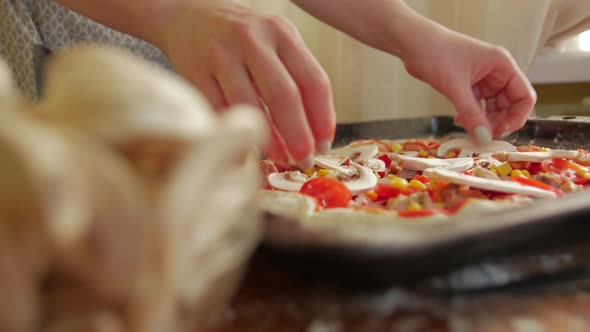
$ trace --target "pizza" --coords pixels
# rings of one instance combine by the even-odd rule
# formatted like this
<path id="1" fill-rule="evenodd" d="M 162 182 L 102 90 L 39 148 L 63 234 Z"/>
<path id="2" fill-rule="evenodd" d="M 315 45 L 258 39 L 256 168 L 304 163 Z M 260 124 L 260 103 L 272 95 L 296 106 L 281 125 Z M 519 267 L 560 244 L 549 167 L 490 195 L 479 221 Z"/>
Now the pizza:
<path id="1" fill-rule="evenodd" d="M 268 160 L 262 160 L 260 166 L 266 180 L 265 188 L 261 193 L 259 203 L 261 209 L 271 214 L 296 219 L 310 226 L 353 224 L 418 225 L 447 222 L 456 217 L 476 217 L 486 213 L 520 207 L 540 201 L 553 199 L 571 193 L 581 191 L 590 184 L 590 154 L 585 150 L 570 150 L 552 149 L 533 145 L 517 146 L 505 141 L 493 141 L 483 146 L 476 145 L 470 139 L 460 138 L 443 140 L 428 138 L 407 140 L 359 140 L 332 150 L 326 155 L 316 155 L 314 169 L 301 170 L 293 166 L 283 166 Z"/>

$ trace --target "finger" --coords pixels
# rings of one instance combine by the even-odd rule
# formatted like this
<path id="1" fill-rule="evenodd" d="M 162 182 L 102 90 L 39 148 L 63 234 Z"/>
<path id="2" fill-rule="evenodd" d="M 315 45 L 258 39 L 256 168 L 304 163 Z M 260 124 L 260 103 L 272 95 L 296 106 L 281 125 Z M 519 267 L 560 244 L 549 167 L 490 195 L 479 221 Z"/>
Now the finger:
<path id="1" fill-rule="evenodd" d="M 313 167 L 313 154 L 315 141 L 305 113 L 299 88 L 276 54 L 268 50 L 263 50 L 255 56 L 248 59 L 248 67 L 259 91 L 268 106 L 272 120 L 284 140 L 290 154 L 300 167 L 309 168 Z"/>
<path id="2" fill-rule="evenodd" d="M 280 162 L 286 162 L 289 158 L 286 146 L 276 127 L 273 124 L 260 101 L 256 88 L 253 86 L 251 77 L 244 65 L 239 61 L 228 56 L 222 65 L 216 66 L 217 74 L 217 79 L 220 83 L 220 87 L 225 98 L 229 104 L 246 104 L 254 106 L 258 108 L 265 113 L 271 133 L 271 138 L 264 150 L 264 153 L 267 157 Z"/>
<path id="3" fill-rule="evenodd" d="M 228 104 L 224 96 L 223 92 L 216 79 L 212 76 L 207 76 L 194 80 L 194 84 L 199 91 L 205 96 L 215 111 L 216 110 L 221 110 L 227 107 Z"/>
<path id="4" fill-rule="evenodd" d="M 306 46 L 301 38 L 290 35 L 281 39 L 277 47 L 279 57 L 294 80 L 300 91 L 305 112 L 308 122 L 314 136 L 316 144 L 316 151 L 325 155 L 329 151 L 335 134 L 336 120 L 333 102 L 331 87 L 328 76 L 315 58 Z"/>
<path id="5" fill-rule="evenodd" d="M 488 142 L 492 139 L 491 127 L 486 115 L 481 106 L 479 100 L 475 97 L 473 89 L 462 86 L 455 86 L 451 91 L 449 98 L 454 105 L 465 130 L 478 142 L 483 144 Z"/>
<path id="6" fill-rule="evenodd" d="M 509 115 L 505 121 L 500 125 L 498 127 L 497 132 L 513 132 L 521 128 L 525 123 L 536 101 L 536 93 L 530 84 L 523 75 L 519 72 L 510 78 L 504 90 L 505 91 L 506 99 L 510 101 Z"/>

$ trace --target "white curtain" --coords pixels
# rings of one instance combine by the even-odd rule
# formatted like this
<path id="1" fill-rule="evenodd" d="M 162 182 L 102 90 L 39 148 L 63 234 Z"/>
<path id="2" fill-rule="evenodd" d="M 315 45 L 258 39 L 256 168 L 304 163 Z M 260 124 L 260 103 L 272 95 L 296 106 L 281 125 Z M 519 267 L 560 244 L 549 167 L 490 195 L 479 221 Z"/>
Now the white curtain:
<path id="1" fill-rule="evenodd" d="M 242 2 L 260 9 L 289 17 L 298 27 L 308 45 L 327 71 L 332 81 L 338 121 L 343 122 L 433 115 L 454 114 L 453 106 L 435 90 L 409 76 L 398 59 L 365 46 L 316 20 L 298 9 L 287 0 L 242 0 Z M 408 4 L 422 14 L 448 27 L 478 38 L 506 47 L 525 71 L 540 48 L 555 43 L 576 32 L 581 32 L 589 25 L 590 9 L 590 0 L 406 0 Z"/>

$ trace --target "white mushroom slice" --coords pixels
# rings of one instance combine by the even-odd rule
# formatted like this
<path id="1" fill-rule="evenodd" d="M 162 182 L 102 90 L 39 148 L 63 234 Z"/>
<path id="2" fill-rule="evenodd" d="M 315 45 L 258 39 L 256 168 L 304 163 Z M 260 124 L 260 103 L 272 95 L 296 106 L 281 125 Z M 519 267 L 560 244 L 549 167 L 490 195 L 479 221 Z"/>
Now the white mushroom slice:
<path id="1" fill-rule="evenodd" d="M 498 192 L 518 194 L 526 195 L 541 198 L 551 198 L 556 197 L 556 193 L 550 191 L 537 188 L 530 186 L 523 185 L 517 182 L 488 179 L 472 176 L 443 169 L 428 169 L 424 171 L 424 175 L 430 178 L 451 183 L 470 186 L 470 187 Z"/>
<path id="2" fill-rule="evenodd" d="M 268 176 L 268 181 L 270 185 L 274 188 L 286 191 L 299 191 L 304 183 L 307 181 L 307 178 L 303 179 L 300 177 L 292 175 L 293 172 L 284 172 L 282 173 L 273 173 Z"/>
<path id="3" fill-rule="evenodd" d="M 579 155 L 578 151 L 572 150 L 549 150 L 551 151 L 533 152 L 506 152 L 507 161 L 537 162 L 541 162 L 548 159 L 557 158 L 565 158 L 574 159 Z"/>
<path id="4" fill-rule="evenodd" d="M 347 181 L 342 181 L 351 192 L 354 196 L 355 195 L 372 190 L 376 185 L 378 179 L 371 169 L 365 167 L 351 161 L 351 166 L 355 167 L 358 171 L 358 176 L 351 180 Z M 305 181 L 300 181 L 300 179 L 294 179 L 298 181 L 289 180 L 294 178 L 287 174 L 291 172 L 284 172 L 282 173 L 273 173 L 268 176 L 268 182 L 273 188 L 286 191 L 299 191 L 303 185 Z"/>
<path id="5" fill-rule="evenodd" d="M 325 169 L 330 169 L 335 170 L 339 169 L 342 164 L 348 159 L 346 158 L 337 157 L 331 156 L 315 156 L 315 163 L 316 165 Z"/>
<path id="6" fill-rule="evenodd" d="M 459 172 L 465 171 L 473 167 L 474 162 L 472 158 L 455 158 L 449 159 L 429 158 L 425 158 L 411 157 L 403 155 L 398 155 L 398 158 L 401 159 L 401 165 L 403 169 L 413 170 L 418 171 L 423 171 L 429 168 L 442 168 Z"/>
<path id="7" fill-rule="evenodd" d="M 449 151 L 456 149 L 460 149 L 459 157 L 472 157 L 476 154 L 479 155 L 485 153 L 495 152 L 502 151 L 509 152 L 516 151 L 516 147 L 508 142 L 502 141 L 492 141 L 484 145 L 480 146 L 476 145 L 471 139 L 457 138 L 459 139 L 453 139 L 441 144 L 437 151 L 437 156 L 442 157 L 446 156 Z"/>
<path id="8" fill-rule="evenodd" d="M 337 157 L 349 158 L 357 162 L 364 162 L 371 158 L 375 157 L 379 152 L 378 145 L 363 145 L 361 146 L 354 146 L 356 147 L 347 146 L 331 150 L 329 154 L 330 156 Z"/>
<path id="9" fill-rule="evenodd" d="M 406 156 L 414 157 L 418 157 L 419 156 L 419 152 L 417 151 L 405 151 L 399 154 L 402 154 Z"/>
<path id="10" fill-rule="evenodd" d="M 357 167 L 359 173 L 359 177 L 353 180 L 345 182 L 343 183 L 346 185 L 353 195 L 356 195 L 372 190 L 377 184 L 378 179 L 371 169 L 365 167 L 351 161 L 351 166 Z"/>
<path id="11" fill-rule="evenodd" d="M 386 170 L 386 165 L 384 161 L 376 158 L 370 158 L 364 162 L 364 166 L 376 172 L 382 172 Z"/>

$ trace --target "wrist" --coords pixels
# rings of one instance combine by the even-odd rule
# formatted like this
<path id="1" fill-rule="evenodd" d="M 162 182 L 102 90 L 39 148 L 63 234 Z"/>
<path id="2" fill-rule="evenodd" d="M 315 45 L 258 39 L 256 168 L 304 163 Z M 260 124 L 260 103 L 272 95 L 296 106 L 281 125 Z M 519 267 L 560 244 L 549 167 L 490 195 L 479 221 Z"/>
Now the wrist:
<path id="1" fill-rule="evenodd" d="M 385 29 L 386 32 L 387 46 L 386 52 L 398 57 L 405 63 L 412 62 L 426 54 L 431 54 L 433 47 L 449 30 L 443 26 L 417 13 L 402 1 L 397 2 L 398 8 L 396 8 L 393 19 L 389 20 Z"/>

